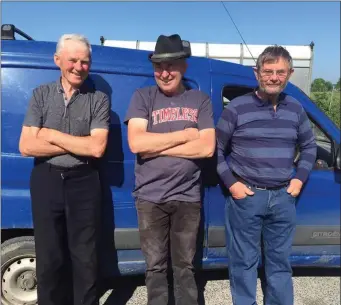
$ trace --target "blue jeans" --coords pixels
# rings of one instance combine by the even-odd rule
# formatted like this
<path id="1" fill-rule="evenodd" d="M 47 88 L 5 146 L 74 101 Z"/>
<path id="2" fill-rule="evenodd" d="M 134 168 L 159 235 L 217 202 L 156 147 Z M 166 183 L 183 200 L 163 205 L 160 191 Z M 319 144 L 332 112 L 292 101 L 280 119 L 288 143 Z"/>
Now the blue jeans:
<path id="1" fill-rule="evenodd" d="M 256 305 L 257 271 L 261 256 L 261 237 L 263 237 L 264 259 L 266 282 L 264 305 L 293 305 L 293 294 L 292 271 L 289 259 L 296 221 L 296 199 L 286 192 L 287 186 L 277 190 L 260 190 L 252 188 L 255 194 L 239 200 L 229 197 L 226 203 L 225 223 L 226 225 L 227 249 L 229 264 L 229 272 L 231 292 L 234 305 Z"/>

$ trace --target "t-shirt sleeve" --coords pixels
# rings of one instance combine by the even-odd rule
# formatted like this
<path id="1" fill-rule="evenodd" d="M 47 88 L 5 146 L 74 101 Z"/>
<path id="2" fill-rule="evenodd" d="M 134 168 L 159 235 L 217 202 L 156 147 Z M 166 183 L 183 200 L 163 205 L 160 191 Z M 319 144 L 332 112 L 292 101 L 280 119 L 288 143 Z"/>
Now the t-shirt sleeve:
<path id="1" fill-rule="evenodd" d="M 91 121 L 90 130 L 97 129 L 109 129 L 110 121 L 110 104 L 108 96 L 104 94 L 99 97 L 100 100 L 96 103 L 96 107 Z"/>
<path id="2" fill-rule="evenodd" d="M 29 103 L 29 104 L 23 124 L 23 126 L 32 127 L 36 127 L 41 128 L 43 124 L 43 120 L 42 101 L 43 96 L 42 98 L 41 90 L 38 89 L 40 88 L 37 88 L 33 90 L 33 94 Z"/>
<path id="3" fill-rule="evenodd" d="M 146 101 L 146 97 L 143 96 L 139 90 L 135 91 L 131 99 L 130 104 L 128 108 L 124 122 L 126 124 L 128 124 L 128 121 L 133 118 L 142 118 L 148 120 L 149 118 L 149 113 Z"/>
<path id="4" fill-rule="evenodd" d="M 213 114 L 211 101 L 209 97 L 206 97 L 201 106 L 199 110 L 198 117 L 198 123 L 197 121 L 198 129 L 200 130 L 210 128 L 214 128 Z"/>

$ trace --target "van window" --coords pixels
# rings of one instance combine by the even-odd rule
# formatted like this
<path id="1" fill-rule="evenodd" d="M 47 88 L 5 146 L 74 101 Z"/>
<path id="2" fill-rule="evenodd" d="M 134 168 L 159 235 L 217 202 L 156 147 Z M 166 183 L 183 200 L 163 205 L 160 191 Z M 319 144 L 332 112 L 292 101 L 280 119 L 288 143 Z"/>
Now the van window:
<path id="1" fill-rule="evenodd" d="M 317 146 L 317 156 L 315 166 L 316 169 L 322 168 L 320 169 L 332 168 L 333 166 L 333 147 L 332 142 L 330 139 L 322 129 L 315 123 L 311 120 L 310 120 L 315 138 Z"/>
<path id="2" fill-rule="evenodd" d="M 317 145 L 317 156 L 315 164 L 315 169 L 325 169 L 333 167 L 333 152 L 332 141 L 328 137 L 324 131 L 315 123 L 311 120 L 310 120 L 312 127 L 313 133 L 314 133 Z M 239 96 L 252 92 L 254 88 L 243 86 L 226 87 L 223 88 L 222 95 L 222 99 L 223 107 L 225 108 L 231 100 Z M 299 152 L 297 147 L 296 153 L 295 164 L 299 159 Z"/>

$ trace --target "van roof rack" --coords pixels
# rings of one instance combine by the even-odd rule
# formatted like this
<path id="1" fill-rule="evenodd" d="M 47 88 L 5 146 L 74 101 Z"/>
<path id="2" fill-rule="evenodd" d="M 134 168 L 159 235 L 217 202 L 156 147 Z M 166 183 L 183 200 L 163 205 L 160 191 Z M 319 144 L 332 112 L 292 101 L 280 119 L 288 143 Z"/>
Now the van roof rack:
<path id="1" fill-rule="evenodd" d="M 3 24 L 1 27 L 1 40 L 15 40 L 15 33 L 19 34 L 20 35 L 28 40 L 34 40 L 34 39 L 19 29 L 17 28 L 12 24 Z"/>

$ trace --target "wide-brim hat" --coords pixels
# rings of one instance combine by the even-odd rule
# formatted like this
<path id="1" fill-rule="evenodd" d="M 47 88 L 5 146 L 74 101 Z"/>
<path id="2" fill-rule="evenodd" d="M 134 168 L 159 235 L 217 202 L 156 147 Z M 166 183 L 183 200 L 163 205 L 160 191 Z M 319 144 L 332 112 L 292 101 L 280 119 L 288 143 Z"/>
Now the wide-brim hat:
<path id="1" fill-rule="evenodd" d="M 154 52 L 148 55 L 149 60 L 155 63 L 159 63 L 161 62 L 191 57 L 190 44 L 188 41 L 183 41 L 178 34 L 175 34 L 170 36 L 160 35 L 157 40 Z"/>

